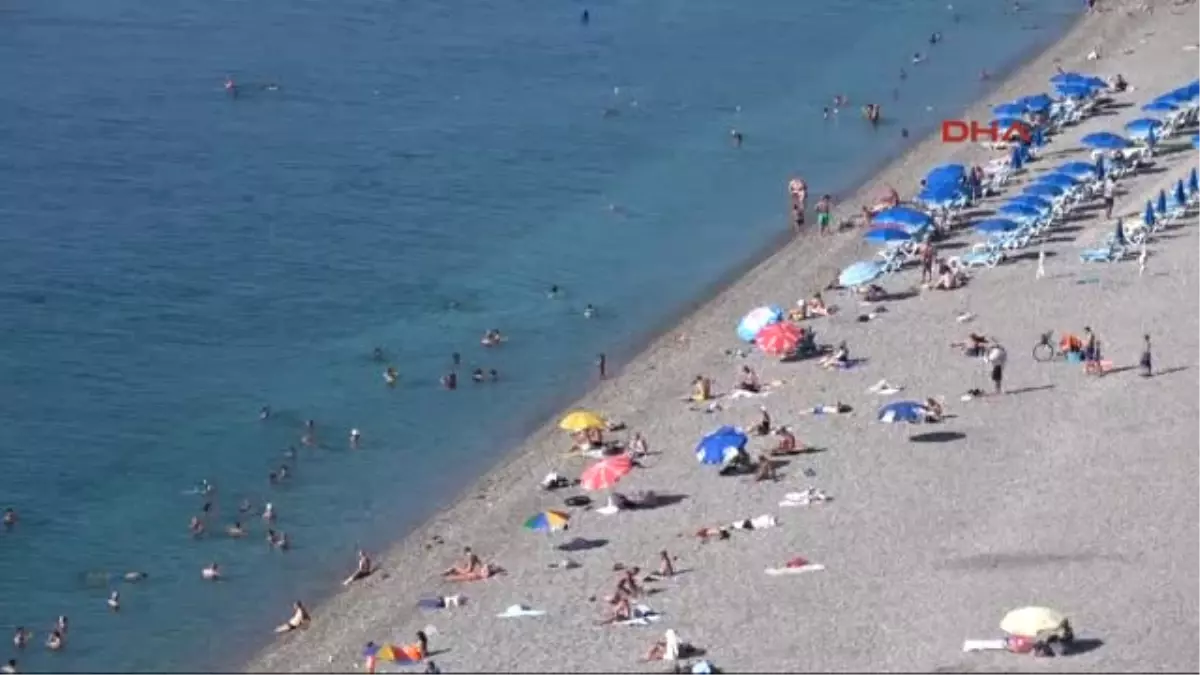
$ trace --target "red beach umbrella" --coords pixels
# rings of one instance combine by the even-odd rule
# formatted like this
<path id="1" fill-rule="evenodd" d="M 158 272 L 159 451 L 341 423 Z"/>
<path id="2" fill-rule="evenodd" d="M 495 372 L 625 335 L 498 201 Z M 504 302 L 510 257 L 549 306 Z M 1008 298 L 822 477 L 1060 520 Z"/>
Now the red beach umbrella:
<path id="1" fill-rule="evenodd" d="M 766 353 L 781 357 L 792 353 L 796 350 L 803 338 L 803 330 L 793 324 L 786 322 L 781 322 L 765 326 L 758 334 L 755 340 L 758 346 Z"/>
<path id="2" fill-rule="evenodd" d="M 590 491 L 597 491 L 609 489 L 632 470 L 632 458 L 626 454 L 622 454 L 603 459 L 589 467 L 582 473 L 580 481 L 583 488 Z"/>

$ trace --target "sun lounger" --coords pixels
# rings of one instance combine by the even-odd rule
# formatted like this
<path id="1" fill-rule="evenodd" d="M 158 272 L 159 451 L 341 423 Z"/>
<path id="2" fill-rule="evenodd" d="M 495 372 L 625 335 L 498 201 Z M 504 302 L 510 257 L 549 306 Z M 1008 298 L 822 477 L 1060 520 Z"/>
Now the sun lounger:
<path id="1" fill-rule="evenodd" d="M 1080 254 L 1081 262 L 1087 263 L 1092 262 L 1115 262 L 1124 258 L 1128 252 L 1127 248 L 1115 245 L 1110 247 L 1083 250 Z"/>
<path id="2" fill-rule="evenodd" d="M 952 258 L 947 261 L 949 265 L 953 268 L 995 267 L 1003 261 L 1005 256 L 1003 252 L 996 250 L 983 250 L 968 253 L 960 257 Z"/>

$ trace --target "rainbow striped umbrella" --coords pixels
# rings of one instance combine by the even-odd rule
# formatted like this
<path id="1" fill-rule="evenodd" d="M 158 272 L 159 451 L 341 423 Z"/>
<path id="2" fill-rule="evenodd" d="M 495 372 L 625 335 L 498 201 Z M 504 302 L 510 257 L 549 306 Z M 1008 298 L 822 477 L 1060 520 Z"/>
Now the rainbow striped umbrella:
<path id="1" fill-rule="evenodd" d="M 549 533 L 567 529 L 570 518 L 568 514 L 560 511 L 550 510 L 536 514 L 525 521 L 524 527 L 533 531 Z"/>

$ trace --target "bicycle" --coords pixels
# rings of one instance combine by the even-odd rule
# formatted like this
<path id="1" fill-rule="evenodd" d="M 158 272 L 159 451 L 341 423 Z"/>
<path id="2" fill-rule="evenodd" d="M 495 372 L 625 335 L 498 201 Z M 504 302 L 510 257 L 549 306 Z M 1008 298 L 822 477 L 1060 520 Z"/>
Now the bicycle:
<path id="1" fill-rule="evenodd" d="M 1053 341 L 1053 331 L 1041 333 L 1039 340 L 1034 346 L 1032 350 L 1032 355 L 1034 360 L 1042 363 L 1061 359 L 1065 357 L 1065 353 L 1058 349 Z"/>

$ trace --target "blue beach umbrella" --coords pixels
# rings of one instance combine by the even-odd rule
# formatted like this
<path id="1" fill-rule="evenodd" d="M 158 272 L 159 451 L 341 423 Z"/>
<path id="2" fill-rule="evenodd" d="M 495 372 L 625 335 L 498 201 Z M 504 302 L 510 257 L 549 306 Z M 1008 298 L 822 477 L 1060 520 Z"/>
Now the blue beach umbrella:
<path id="1" fill-rule="evenodd" d="M 782 321 L 784 313 L 781 308 L 774 306 L 765 306 L 754 309 L 742 318 L 737 327 L 736 331 L 739 338 L 746 342 L 753 342 L 759 331 L 768 325 Z"/>
<path id="2" fill-rule="evenodd" d="M 1019 118 L 1024 114 L 1026 110 L 1025 106 L 1018 103 L 1006 103 L 995 106 L 991 112 L 998 117 L 1014 117 Z"/>
<path id="3" fill-rule="evenodd" d="M 1095 149 L 1108 150 L 1123 149 L 1130 146 L 1131 142 L 1127 139 L 1109 132 L 1098 132 L 1084 136 L 1081 140 L 1081 144 L 1087 147 Z"/>
<path id="4" fill-rule="evenodd" d="M 701 463 L 711 465 L 724 464 L 727 454 L 743 452 L 748 440 L 746 435 L 734 427 L 730 426 L 722 426 L 700 440 L 695 450 L 696 457 Z"/>
<path id="5" fill-rule="evenodd" d="M 1193 167 L 1189 173 L 1188 180 L 1188 191 L 1193 194 L 1200 191 L 1200 177 L 1196 168 Z"/>
<path id="6" fill-rule="evenodd" d="M 1060 72 L 1049 78 L 1049 82 L 1053 84 L 1062 84 L 1086 79 L 1086 76 L 1077 72 Z"/>
<path id="7" fill-rule="evenodd" d="M 1157 215 L 1162 216 L 1167 213 L 1167 196 L 1165 190 L 1160 190 L 1155 205 L 1155 211 Z"/>
<path id="8" fill-rule="evenodd" d="M 884 423 L 915 422 L 920 422 L 925 408 L 922 403 L 915 401 L 900 401 L 887 404 L 880 408 L 877 416 L 879 421 Z"/>
<path id="9" fill-rule="evenodd" d="M 1124 125 L 1125 131 L 1134 132 L 1152 129 L 1156 129 L 1164 125 L 1161 120 L 1150 118 L 1139 118 L 1129 122 Z"/>
<path id="10" fill-rule="evenodd" d="M 1050 108 L 1053 103 L 1053 99 L 1048 95 L 1043 93 L 1023 97 L 1016 102 L 1020 105 L 1022 105 L 1028 110 L 1034 112 L 1041 112 Z"/>
<path id="11" fill-rule="evenodd" d="M 1164 113 L 1172 112 L 1178 109 L 1179 105 L 1171 101 L 1161 100 L 1154 100 L 1142 106 L 1141 110 L 1145 112 Z"/>
<path id="12" fill-rule="evenodd" d="M 1028 129 L 1032 130 L 1032 125 L 1027 121 L 1021 118 L 1008 115 L 1003 116 L 999 115 L 989 123 L 996 128 L 998 134 L 1003 134 L 1009 130 Z"/>
<path id="13" fill-rule="evenodd" d="M 1059 186 L 1046 183 L 1037 183 L 1028 186 L 1023 190 L 1023 194 L 1052 198 L 1056 198 L 1062 195 L 1066 190 Z"/>
<path id="14" fill-rule="evenodd" d="M 886 209 L 875 215 L 872 219 L 872 224 L 881 225 L 927 226 L 932 223 L 932 217 L 927 213 L 908 207 L 899 206 Z"/>
<path id="15" fill-rule="evenodd" d="M 1197 97 L 1198 93 L 1194 91 L 1189 87 L 1185 86 L 1171 91 L 1159 98 L 1171 100 L 1184 105 L 1189 104 Z"/>
<path id="16" fill-rule="evenodd" d="M 1185 207 L 1187 202 L 1183 181 L 1179 179 L 1176 184 L 1173 193 L 1173 197 L 1175 205 L 1180 208 Z"/>
<path id="17" fill-rule="evenodd" d="M 1034 183 L 1041 184 L 1055 185 L 1068 190 L 1078 184 L 1078 180 L 1068 174 L 1056 172 L 1056 173 L 1047 174 L 1040 177 Z"/>
<path id="18" fill-rule="evenodd" d="M 927 173 L 926 178 L 927 184 L 958 181 L 962 179 L 966 173 L 966 168 L 961 164 L 945 164 L 933 168 Z"/>
<path id="19" fill-rule="evenodd" d="M 1060 166 L 1055 171 L 1066 175 L 1084 178 L 1097 174 L 1097 169 L 1094 165 L 1084 162 L 1077 162 L 1069 162 Z"/>
<path id="20" fill-rule="evenodd" d="M 1152 203 L 1151 201 L 1147 200 L 1145 207 L 1143 218 L 1146 225 L 1155 225 L 1156 219 Z"/>
<path id="21" fill-rule="evenodd" d="M 863 285 L 872 281 L 879 277 L 884 271 L 882 265 L 873 261 L 860 261 L 849 266 L 842 271 L 839 276 L 838 281 L 841 286 L 849 288 Z"/>
<path id="22" fill-rule="evenodd" d="M 1053 205 L 1049 201 L 1042 197 L 1028 194 L 1023 194 L 1010 199 L 1007 203 L 1012 204 L 1016 204 L 1029 206 L 1039 210 L 1042 215 L 1049 214 L 1053 209 Z"/>
<path id="23" fill-rule="evenodd" d="M 1021 218 L 1036 218 L 1042 215 L 1040 210 L 1027 204 L 1013 203 L 1008 203 L 1000 207 L 997 212 L 1002 215 L 1014 216 Z"/>
<path id="24" fill-rule="evenodd" d="M 1013 220 L 1001 218 L 993 218 L 982 221 L 975 225 L 975 229 L 980 232 L 990 234 L 1010 232 L 1019 229 L 1020 225 Z"/>
<path id="25" fill-rule="evenodd" d="M 877 228 L 869 231 L 863 236 L 865 240 L 876 243 L 888 243 L 910 241 L 913 236 L 904 230 L 893 228 Z"/>
<path id="26" fill-rule="evenodd" d="M 1094 87 L 1087 84 L 1072 82 L 1071 83 L 1059 84 L 1055 86 L 1056 92 L 1065 97 L 1070 98 L 1083 98 L 1092 94 Z"/>

